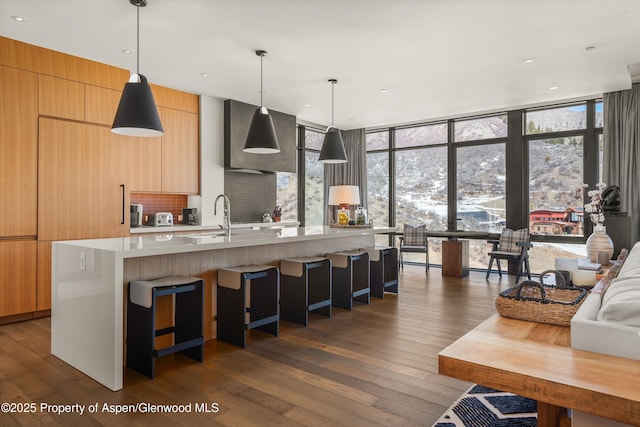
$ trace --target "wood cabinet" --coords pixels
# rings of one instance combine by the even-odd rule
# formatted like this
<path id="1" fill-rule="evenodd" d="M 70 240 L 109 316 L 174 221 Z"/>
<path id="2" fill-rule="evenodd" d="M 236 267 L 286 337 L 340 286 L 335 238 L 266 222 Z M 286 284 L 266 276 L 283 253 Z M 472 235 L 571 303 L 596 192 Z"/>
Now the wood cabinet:
<path id="1" fill-rule="evenodd" d="M 0 317 L 36 311 L 36 276 L 37 242 L 33 240 L 18 240 L 14 241 L 0 241 Z"/>
<path id="2" fill-rule="evenodd" d="M 35 236 L 37 231 L 37 113 L 37 91 L 38 83 L 36 74 L 0 65 L 0 233 L 0 237 Z"/>
<path id="3" fill-rule="evenodd" d="M 199 154 L 198 143 L 199 139 L 198 126 L 198 114 L 164 108 L 160 108 L 160 113 L 165 133 L 162 138 L 162 191 L 167 193 L 194 194 L 199 193 Z"/>
<path id="4" fill-rule="evenodd" d="M 37 275 L 36 298 L 36 310 L 39 311 L 51 309 L 51 288 L 52 260 L 51 241 L 37 241 Z"/>
<path id="5" fill-rule="evenodd" d="M 56 117 L 82 121 L 85 115 L 84 113 L 85 105 L 84 99 L 85 85 L 82 83 L 44 75 L 39 75 L 39 106 L 38 110 L 40 115 Z"/>
<path id="6" fill-rule="evenodd" d="M 162 146 L 161 137 L 154 138 L 130 137 L 120 136 L 125 142 L 127 160 L 127 182 L 131 192 L 137 192 L 162 193 Z"/>
<path id="7" fill-rule="evenodd" d="M 197 194 L 199 190 L 199 146 L 198 115 L 188 112 L 159 107 L 159 111 L 165 134 L 158 138 L 144 138 L 124 137 L 127 154 L 127 178 L 131 192 L 169 193 L 184 194 Z"/>
<path id="8" fill-rule="evenodd" d="M 102 124 L 111 126 L 115 116 L 122 92 L 116 90 L 108 89 L 90 85 L 85 85 L 84 99 L 85 109 L 85 122 Z"/>
<path id="9" fill-rule="evenodd" d="M 58 240 L 114 237 L 127 236 L 129 231 L 129 207 L 127 190 L 125 186 L 125 155 L 123 139 L 115 137 L 107 127 L 83 123 L 72 122 L 40 117 L 39 126 L 38 213 L 38 240 Z"/>

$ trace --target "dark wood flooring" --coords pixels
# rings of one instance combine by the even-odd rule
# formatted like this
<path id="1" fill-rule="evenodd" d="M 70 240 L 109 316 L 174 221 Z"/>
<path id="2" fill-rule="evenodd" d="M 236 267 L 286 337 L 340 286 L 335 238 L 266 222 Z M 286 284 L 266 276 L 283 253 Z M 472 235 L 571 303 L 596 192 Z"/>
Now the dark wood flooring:
<path id="1" fill-rule="evenodd" d="M 0 402 L 13 402 L 13 413 L 0 412 L 0 426 L 192 426 L 196 425 L 253 426 L 325 426 L 336 425 L 359 426 L 431 426 L 470 384 L 437 374 L 437 355 L 439 351 L 495 312 L 493 300 L 498 292 L 510 286 L 513 277 L 493 275 L 487 283 L 482 272 L 472 272 L 466 279 L 442 278 L 440 269 L 432 268 L 427 276 L 421 266 L 406 266 L 400 277 L 400 296 L 386 294 L 383 300 L 373 298 L 370 305 L 356 305 L 353 311 L 334 309 L 332 319 L 313 316 L 307 328 L 281 321 L 279 338 L 250 330 L 247 349 L 216 341 L 207 341 L 204 362 L 200 364 L 180 355 L 172 355 L 157 360 L 157 377 L 153 380 L 126 368 L 124 390 L 112 392 L 50 354 L 50 318 L 45 318 L 0 326 Z M 58 414 L 44 410 L 43 405 L 85 405 L 85 414 L 69 413 Z M 107 405 L 138 405 L 143 412 L 114 414 Z M 182 412 L 160 412 L 160 408 L 151 405 L 186 405 Z M 97 411 L 88 414 L 89 406 L 98 403 Z M 35 403 L 35 412 L 26 412 L 34 407 L 17 403 Z"/>

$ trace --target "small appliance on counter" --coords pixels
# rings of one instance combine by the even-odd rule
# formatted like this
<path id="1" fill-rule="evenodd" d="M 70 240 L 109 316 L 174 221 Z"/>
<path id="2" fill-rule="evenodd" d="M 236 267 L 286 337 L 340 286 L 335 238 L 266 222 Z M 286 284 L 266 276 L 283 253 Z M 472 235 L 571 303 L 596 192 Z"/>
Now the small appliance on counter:
<path id="1" fill-rule="evenodd" d="M 197 208 L 183 208 L 182 211 L 182 223 L 186 225 L 198 225 L 197 212 Z"/>
<path id="2" fill-rule="evenodd" d="M 143 205 L 136 203 L 130 203 L 130 227 L 141 227 L 143 223 Z"/>
<path id="3" fill-rule="evenodd" d="M 172 213 L 162 212 L 158 212 L 160 213 L 150 214 L 149 217 L 148 225 L 155 226 L 172 226 L 174 225 L 173 221 L 173 217 Z"/>

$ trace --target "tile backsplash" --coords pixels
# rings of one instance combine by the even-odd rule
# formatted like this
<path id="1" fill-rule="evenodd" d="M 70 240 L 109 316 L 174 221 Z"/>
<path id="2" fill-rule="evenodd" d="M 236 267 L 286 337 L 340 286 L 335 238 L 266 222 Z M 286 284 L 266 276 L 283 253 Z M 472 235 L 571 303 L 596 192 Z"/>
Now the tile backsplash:
<path id="1" fill-rule="evenodd" d="M 182 209 L 188 207 L 188 195 L 161 194 L 131 193 L 130 199 L 132 203 L 139 203 L 143 205 L 143 214 L 145 217 L 152 213 L 163 212 L 169 212 L 173 214 L 175 225 L 180 223 L 179 219 L 182 214 Z"/>

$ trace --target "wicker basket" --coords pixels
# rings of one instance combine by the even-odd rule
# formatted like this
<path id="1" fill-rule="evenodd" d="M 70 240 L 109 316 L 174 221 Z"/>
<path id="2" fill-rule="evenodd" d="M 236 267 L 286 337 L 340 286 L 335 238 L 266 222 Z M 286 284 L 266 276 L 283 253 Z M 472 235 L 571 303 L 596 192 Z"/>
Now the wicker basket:
<path id="1" fill-rule="evenodd" d="M 565 286 L 564 277 L 558 272 L 554 270 L 548 270 L 540 274 L 539 282 L 526 279 L 513 287 L 499 293 L 495 300 L 496 308 L 500 316 L 530 321 L 565 326 L 569 326 L 572 318 L 589 292 L 585 289 L 571 286 Z M 544 276 L 551 273 L 555 274 L 557 286 L 544 284 Z"/>

